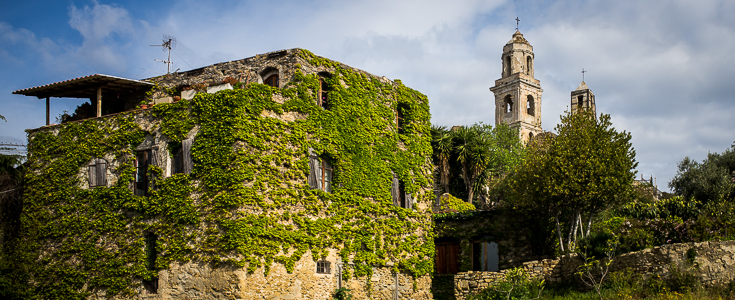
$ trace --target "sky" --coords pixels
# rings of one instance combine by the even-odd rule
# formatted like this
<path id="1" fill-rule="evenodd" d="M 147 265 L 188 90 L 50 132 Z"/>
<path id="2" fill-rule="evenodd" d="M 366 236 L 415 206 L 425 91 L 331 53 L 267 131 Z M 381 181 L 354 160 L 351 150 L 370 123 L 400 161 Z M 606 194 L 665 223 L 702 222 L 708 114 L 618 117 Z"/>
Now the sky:
<path id="1" fill-rule="evenodd" d="M 710 152 L 723 152 L 735 142 L 735 23 L 735 1 L 622 0 L 610 1 L 468 0 L 464 1 L 402 0 L 342 1 L 312 0 L 290 1 L 102 1 L 4 1 L 0 16 L 0 112 L 8 121 L 0 121 L 0 143 L 26 143 L 25 129 L 45 126 L 45 101 L 11 93 L 17 90 L 93 74 L 106 74 L 139 80 L 167 73 L 165 64 L 154 60 L 166 60 L 166 54 L 159 46 L 165 33 L 178 39 L 172 55 L 173 69 L 183 71 L 281 49 L 300 48 L 380 76 L 399 80 L 429 97 L 433 124 L 447 126 L 483 123 L 494 124 L 494 96 L 489 90 L 500 77 L 502 47 L 510 40 L 519 17 L 519 29 L 535 49 L 535 75 L 544 89 L 541 104 L 543 130 L 552 131 L 570 104 L 570 92 L 580 84 L 584 67 L 586 83 L 595 95 L 598 113 L 610 114 L 615 129 L 631 133 L 640 176 L 655 178 L 660 190 L 668 190 L 667 184 L 677 172 L 677 163 L 687 156 L 700 161 Z M 51 98 L 51 122 L 64 111 L 72 111 L 86 99 Z"/>

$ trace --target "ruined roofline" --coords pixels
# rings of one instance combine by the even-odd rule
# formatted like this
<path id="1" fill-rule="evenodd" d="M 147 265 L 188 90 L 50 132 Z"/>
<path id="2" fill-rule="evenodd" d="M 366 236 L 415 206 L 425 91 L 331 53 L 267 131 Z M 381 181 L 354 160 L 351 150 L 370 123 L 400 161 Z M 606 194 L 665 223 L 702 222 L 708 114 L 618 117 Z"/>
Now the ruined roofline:
<path id="1" fill-rule="evenodd" d="M 401 79 L 392 80 L 385 76 L 376 75 L 366 71 L 329 58 L 315 54 L 307 49 L 297 47 L 297 48 L 284 49 L 267 52 L 236 60 L 227 61 L 206 65 L 201 67 L 179 72 L 142 79 L 141 81 L 149 82 L 155 79 L 172 75 L 183 76 L 183 77 L 195 75 L 198 73 L 203 72 L 206 68 L 223 66 L 234 63 L 246 63 L 249 61 L 264 57 L 267 59 L 270 58 L 275 58 L 287 55 L 294 55 L 299 56 L 299 51 L 304 51 L 312 54 L 317 58 L 327 60 L 338 64 L 341 68 L 353 70 L 384 82 L 388 81 L 395 84 L 397 80 Z"/>

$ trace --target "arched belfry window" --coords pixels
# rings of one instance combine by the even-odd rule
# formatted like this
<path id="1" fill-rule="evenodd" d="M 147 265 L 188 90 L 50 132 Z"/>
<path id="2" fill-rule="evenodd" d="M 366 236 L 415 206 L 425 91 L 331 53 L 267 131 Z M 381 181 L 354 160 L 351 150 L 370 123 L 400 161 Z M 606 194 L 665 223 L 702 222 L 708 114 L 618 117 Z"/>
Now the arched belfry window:
<path id="1" fill-rule="evenodd" d="M 529 132 L 529 141 L 531 141 L 532 140 L 534 136 L 533 132 Z"/>
<path id="2" fill-rule="evenodd" d="M 505 72 L 506 70 L 505 76 L 510 76 L 512 73 L 511 62 L 511 58 L 510 56 L 506 56 L 505 61 Z"/>
<path id="3" fill-rule="evenodd" d="M 527 114 L 533 116 L 535 116 L 535 102 L 533 96 L 529 95 L 527 97 Z"/>
<path id="4" fill-rule="evenodd" d="M 506 95 L 504 99 L 504 111 L 505 113 L 509 113 L 513 111 L 513 103 L 510 95 Z"/>
<path id="5" fill-rule="evenodd" d="M 532 67 L 533 69 L 532 62 L 533 64 L 531 56 L 527 56 L 526 69 L 526 74 L 528 75 L 532 75 Z"/>

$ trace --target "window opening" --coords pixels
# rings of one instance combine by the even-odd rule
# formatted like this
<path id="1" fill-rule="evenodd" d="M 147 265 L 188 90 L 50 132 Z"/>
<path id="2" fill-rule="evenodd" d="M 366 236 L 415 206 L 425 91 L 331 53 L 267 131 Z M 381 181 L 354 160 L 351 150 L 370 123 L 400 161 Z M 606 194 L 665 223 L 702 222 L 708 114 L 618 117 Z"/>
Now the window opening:
<path id="1" fill-rule="evenodd" d="M 329 107 L 328 86 L 326 82 L 323 78 L 320 78 L 319 81 L 320 83 L 320 87 L 318 95 L 318 105 L 324 109 L 328 109 Z"/>
<path id="2" fill-rule="evenodd" d="M 583 96 L 579 95 L 581 96 L 578 96 L 577 103 L 578 110 L 582 110 L 583 106 Z"/>
<path id="3" fill-rule="evenodd" d="M 147 233 L 145 237 L 146 270 L 151 271 L 156 271 L 157 247 L 157 236 L 153 233 Z M 158 280 L 157 276 L 150 280 L 143 280 L 143 284 L 147 291 L 154 294 L 157 293 L 158 287 Z"/>
<path id="4" fill-rule="evenodd" d="M 331 262 L 324 260 L 319 260 L 321 261 L 317 261 L 317 266 L 316 273 L 321 274 L 331 274 Z"/>
<path id="5" fill-rule="evenodd" d="M 513 110 L 513 103 L 510 95 L 506 95 L 504 99 L 504 109 L 505 113 L 511 113 Z"/>
<path id="6" fill-rule="evenodd" d="M 531 56 L 527 56 L 526 74 L 529 75 L 531 75 L 532 65 L 532 60 Z"/>
<path id="7" fill-rule="evenodd" d="M 312 189 L 318 189 L 330 193 L 332 190 L 332 186 L 333 168 L 328 158 L 321 156 L 310 156 L 310 165 L 309 184 Z"/>
<path id="8" fill-rule="evenodd" d="M 497 243 L 491 242 L 474 242 L 472 245 L 472 271 L 498 271 L 498 262 Z"/>
<path id="9" fill-rule="evenodd" d="M 264 84 L 268 85 L 272 87 L 276 87 L 277 88 L 279 84 L 279 78 L 278 74 L 274 74 L 269 76 L 268 76 L 264 82 Z"/>
<path id="10" fill-rule="evenodd" d="M 511 74 L 511 60 L 510 56 L 506 56 L 506 76 L 510 76 Z"/>
<path id="11" fill-rule="evenodd" d="M 528 95 L 527 98 L 527 114 L 533 116 L 535 115 L 535 103 L 534 98 L 530 95 Z"/>
<path id="12" fill-rule="evenodd" d="M 148 189 L 151 188 L 155 188 L 155 179 L 154 174 L 149 174 L 148 170 L 150 165 L 158 165 L 157 160 L 157 149 L 149 149 L 147 150 L 137 151 L 136 156 L 135 165 L 134 194 L 138 196 L 149 196 Z"/>
<path id="13" fill-rule="evenodd" d="M 107 186 L 107 177 L 106 164 L 107 164 L 105 160 L 100 158 L 93 158 L 88 165 L 89 187 L 91 188 L 99 186 Z"/>
<path id="14" fill-rule="evenodd" d="M 397 174 L 393 173 L 393 178 L 391 188 L 391 194 L 394 205 L 400 207 L 408 209 L 412 209 L 412 199 L 410 193 L 406 192 L 405 185 L 404 181 L 398 179 Z"/>
<path id="15" fill-rule="evenodd" d="M 532 132 L 529 132 L 529 141 L 533 139 L 534 135 Z"/>
<path id="16" fill-rule="evenodd" d="M 190 174 L 192 169 L 191 150 L 192 143 L 192 139 L 186 139 L 182 141 L 181 145 L 174 148 L 173 160 L 172 169 L 172 174 L 182 173 L 186 174 Z"/>
<path id="17" fill-rule="evenodd" d="M 399 134 L 404 134 L 405 132 L 405 127 L 406 123 L 405 112 L 408 111 L 408 106 L 404 104 L 400 104 L 397 108 L 396 115 L 397 129 Z"/>

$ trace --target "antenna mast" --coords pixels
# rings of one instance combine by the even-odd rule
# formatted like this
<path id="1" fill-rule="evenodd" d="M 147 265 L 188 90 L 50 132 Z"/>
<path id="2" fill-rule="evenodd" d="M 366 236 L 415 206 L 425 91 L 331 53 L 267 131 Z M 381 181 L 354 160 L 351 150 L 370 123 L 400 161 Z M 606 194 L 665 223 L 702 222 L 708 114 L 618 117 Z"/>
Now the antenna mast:
<path id="1" fill-rule="evenodd" d="M 176 43 L 176 39 L 174 37 L 167 35 L 164 34 L 161 45 L 151 45 L 149 46 L 158 47 L 162 47 L 163 52 L 164 51 L 168 50 L 168 57 L 166 61 L 162 60 L 154 59 L 154 61 L 164 62 L 167 66 L 167 74 L 170 74 L 170 71 L 172 62 L 170 59 L 170 54 L 172 49 L 175 48 Z"/>

